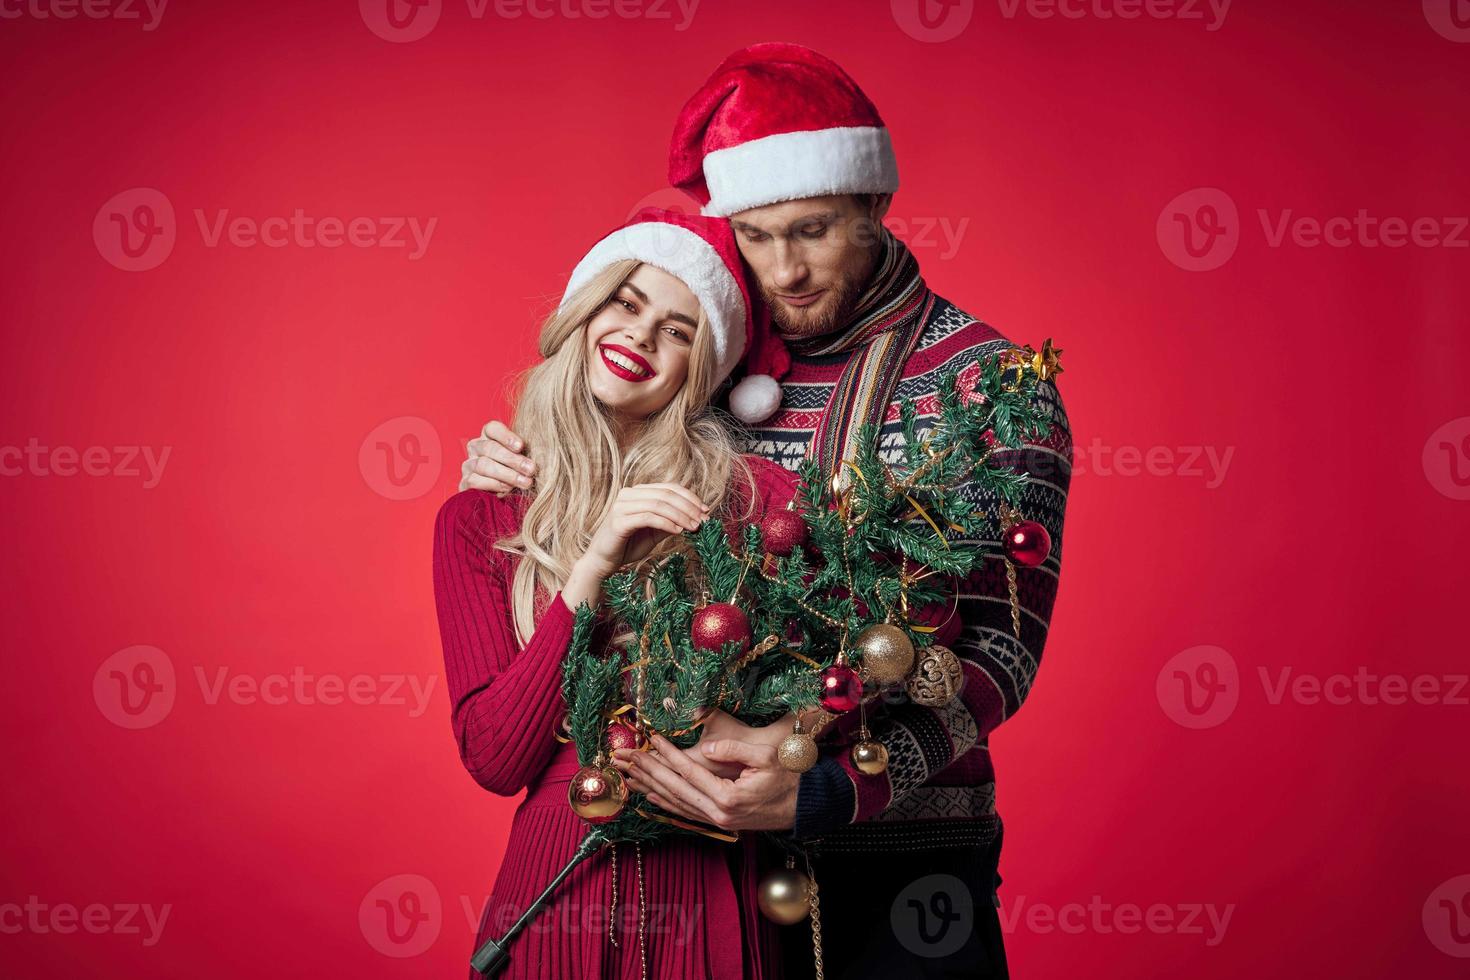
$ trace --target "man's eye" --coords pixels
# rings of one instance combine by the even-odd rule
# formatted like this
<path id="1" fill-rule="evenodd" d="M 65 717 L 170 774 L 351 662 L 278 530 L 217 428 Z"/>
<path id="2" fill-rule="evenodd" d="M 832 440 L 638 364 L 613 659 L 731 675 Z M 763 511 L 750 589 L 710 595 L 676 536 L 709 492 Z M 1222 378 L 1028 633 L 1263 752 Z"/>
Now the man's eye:
<path id="1" fill-rule="evenodd" d="M 747 231 L 743 233 L 746 240 L 752 243 L 758 243 L 768 240 L 769 236 L 764 233 Z"/>
<path id="2" fill-rule="evenodd" d="M 818 226 L 808 226 L 799 230 L 798 234 L 803 238 L 810 240 L 819 239 L 825 236 L 827 229 L 823 224 Z"/>

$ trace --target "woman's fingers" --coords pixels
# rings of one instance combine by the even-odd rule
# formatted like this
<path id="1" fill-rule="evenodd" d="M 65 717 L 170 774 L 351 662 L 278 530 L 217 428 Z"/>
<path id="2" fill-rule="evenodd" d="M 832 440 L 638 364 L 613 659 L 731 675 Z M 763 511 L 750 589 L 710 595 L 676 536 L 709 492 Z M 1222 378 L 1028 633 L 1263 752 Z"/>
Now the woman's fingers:
<path id="1" fill-rule="evenodd" d="M 627 506 L 629 510 L 646 509 L 656 509 L 660 512 L 671 515 L 676 514 L 687 524 L 689 530 L 694 530 L 702 523 L 706 516 L 703 510 L 692 505 L 685 497 L 663 490 L 634 488 L 622 492 L 619 497 L 619 503 Z"/>
<path id="2" fill-rule="evenodd" d="M 660 530 L 672 535 L 676 535 L 684 531 L 685 527 L 675 519 L 654 513 L 641 513 L 628 516 L 626 524 L 620 529 L 625 540 L 629 538 L 638 531 L 644 529 L 653 529 Z"/>
<path id="3" fill-rule="evenodd" d="M 642 488 L 658 489 L 671 492 L 684 498 L 697 509 L 707 513 L 709 509 L 695 493 L 682 485 L 670 483 L 656 483 L 650 484 L 638 485 Z"/>
<path id="4" fill-rule="evenodd" d="M 691 511 L 687 506 L 682 506 L 678 503 L 665 500 L 660 500 L 645 504 L 646 508 L 681 522 L 691 531 L 697 530 L 703 522 L 703 518 L 699 513 Z"/>
<path id="5" fill-rule="evenodd" d="M 622 515 L 629 516 L 642 513 L 657 513 L 679 523 L 682 530 L 696 530 L 701 522 L 699 516 L 683 507 L 663 499 L 651 498 L 621 501 L 616 512 Z"/>
<path id="6" fill-rule="evenodd" d="M 698 815 L 697 819 L 719 824 L 723 815 L 718 805 L 694 783 L 701 776 L 708 780 L 718 779 L 714 775 L 687 763 L 687 771 L 692 779 L 675 770 L 661 754 L 643 753 L 630 767 L 636 780 L 650 790 Z"/>

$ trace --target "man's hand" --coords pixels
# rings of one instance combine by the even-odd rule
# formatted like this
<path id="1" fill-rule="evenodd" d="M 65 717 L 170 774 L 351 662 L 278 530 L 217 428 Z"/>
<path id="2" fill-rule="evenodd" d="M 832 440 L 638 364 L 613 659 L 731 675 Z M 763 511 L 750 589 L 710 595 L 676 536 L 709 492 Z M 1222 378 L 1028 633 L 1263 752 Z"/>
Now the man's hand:
<path id="1" fill-rule="evenodd" d="M 663 737 L 654 734 L 650 751 L 619 750 L 613 754 L 614 765 L 625 775 L 631 787 L 670 812 L 730 830 L 786 830 L 794 826 L 799 776 L 780 766 L 775 748 L 770 744 L 728 738 L 702 742 L 696 748 L 712 761 L 738 764 L 741 768 L 736 779 L 723 779 L 687 758 L 683 752 Z"/>
<path id="2" fill-rule="evenodd" d="M 536 470 L 535 462 L 523 454 L 525 442 L 500 421 L 491 421 L 484 427 L 481 437 L 471 440 L 467 445 L 467 459 L 462 465 L 462 479 L 458 489 L 484 489 L 503 496 L 517 489 L 530 489 Z"/>

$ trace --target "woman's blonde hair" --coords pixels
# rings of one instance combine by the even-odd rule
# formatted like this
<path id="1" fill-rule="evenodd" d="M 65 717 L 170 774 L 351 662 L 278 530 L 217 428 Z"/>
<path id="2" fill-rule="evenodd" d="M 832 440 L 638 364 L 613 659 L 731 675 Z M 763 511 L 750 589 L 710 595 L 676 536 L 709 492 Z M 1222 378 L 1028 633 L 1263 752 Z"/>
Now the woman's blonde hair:
<path id="1" fill-rule="evenodd" d="M 498 541 L 496 548 L 519 556 L 512 584 L 513 618 L 521 644 L 529 641 L 537 614 L 537 586 L 550 598 L 564 585 L 574 563 L 586 550 L 621 487 L 664 481 L 685 486 L 720 515 L 736 475 L 753 489 L 753 477 L 737 451 L 729 431 L 709 403 L 722 378 L 717 377 L 711 324 L 701 308 L 691 351 L 686 381 L 666 406 L 637 425 L 624 452 L 606 408 L 591 392 L 587 378 L 586 327 L 641 263 L 623 259 L 594 276 L 543 322 L 539 340 L 540 362 L 521 377 L 513 427 L 537 465 L 534 492 L 517 534 Z M 654 561 L 685 546 L 680 536 L 669 536 L 644 561 Z M 746 493 L 746 513 L 754 505 L 753 493 Z"/>

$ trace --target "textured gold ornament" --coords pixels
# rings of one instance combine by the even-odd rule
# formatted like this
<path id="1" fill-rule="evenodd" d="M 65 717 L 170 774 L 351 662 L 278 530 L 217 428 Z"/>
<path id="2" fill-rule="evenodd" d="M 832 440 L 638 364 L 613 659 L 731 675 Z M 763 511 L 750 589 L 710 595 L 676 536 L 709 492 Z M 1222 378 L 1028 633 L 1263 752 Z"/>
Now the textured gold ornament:
<path id="1" fill-rule="evenodd" d="M 947 647 L 936 644 L 924 650 L 913 674 L 909 677 L 906 687 L 908 696 L 914 703 L 929 707 L 941 707 L 949 703 L 958 692 L 963 678 L 962 666 L 957 656 Z"/>
<path id="2" fill-rule="evenodd" d="M 1028 344 L 1021 347 L 1012 347 L 1001 355 L 1000 364 L 1004 370 L 1013 370 L 1019 372 L 1013 384 L 1006 385 L 1009 390 L 1016 390 L 1020 381 L 1019 373 L 1028 370 L 1035 374 L 1039 381 L 1045 381 L 1064 372 L 1060 362 L 1060 355 L 1064 351 L 1053 347 L 1051 337 L 1044 341 L 1041 351 L 1037 351 Z"/>
<path id="3" fill-rule="evenodd" d="M 811 894 L 811 881 L 806 875 L 792 868 L 784 868 L 770 871 L 760 880 L 758 892 L 758 904 L 761 911 L 769 920 L 782 925 L 792 925 L 806 918 L 810 910 Z"/>
<path id="4" fill-rule="evenodd" d="M 1040 352 L 1032 352 L 1030 366 L 1040 381 L 1044 381 L 1063 372 L 1059 359 L 1062 350 L 1053 348 L 1051 338 L 1047 338 L 1044 342 Z"/>
<path id="5" fill-rule="evenodd" d="M 886 770 L 888 762 L 888 753 L 886 747 L 879 742 L 870 738 L 863 738 L 852 746 L 850 755 L 853 765 L 861 772 L 867 775 L 879 775 Z"/>
<path id="6" fill-rule="evenodd" d="M 783 739 L 778 748 L 778 759 L 783 768 L 794 773 L 804 773 L 814 766 L 818 757 L 818 749 L 812 735 L 803 730 L 799 719 L 792 734 Z"/>
<path id="7" fill-rule="evenodd" d="M 914 664 L 914 647 L 907 634 L 900 627 L 884 623 L 865 628 L 858 636 L 856 642 L 867 679 L 879 685 L 896 684 L 906 678 Z"/>
<path id="8" fill-rule="evenodd" d="M 626 784 L 617 770 L 607 766 L 592 765 L 581 768 L 574 775 L 568 787 L 568 800 L 571 807 L 578 816 L 589 823 L 598 824 L 609 822 L 621 814 L 627 802 L 628 792 Z"/>

